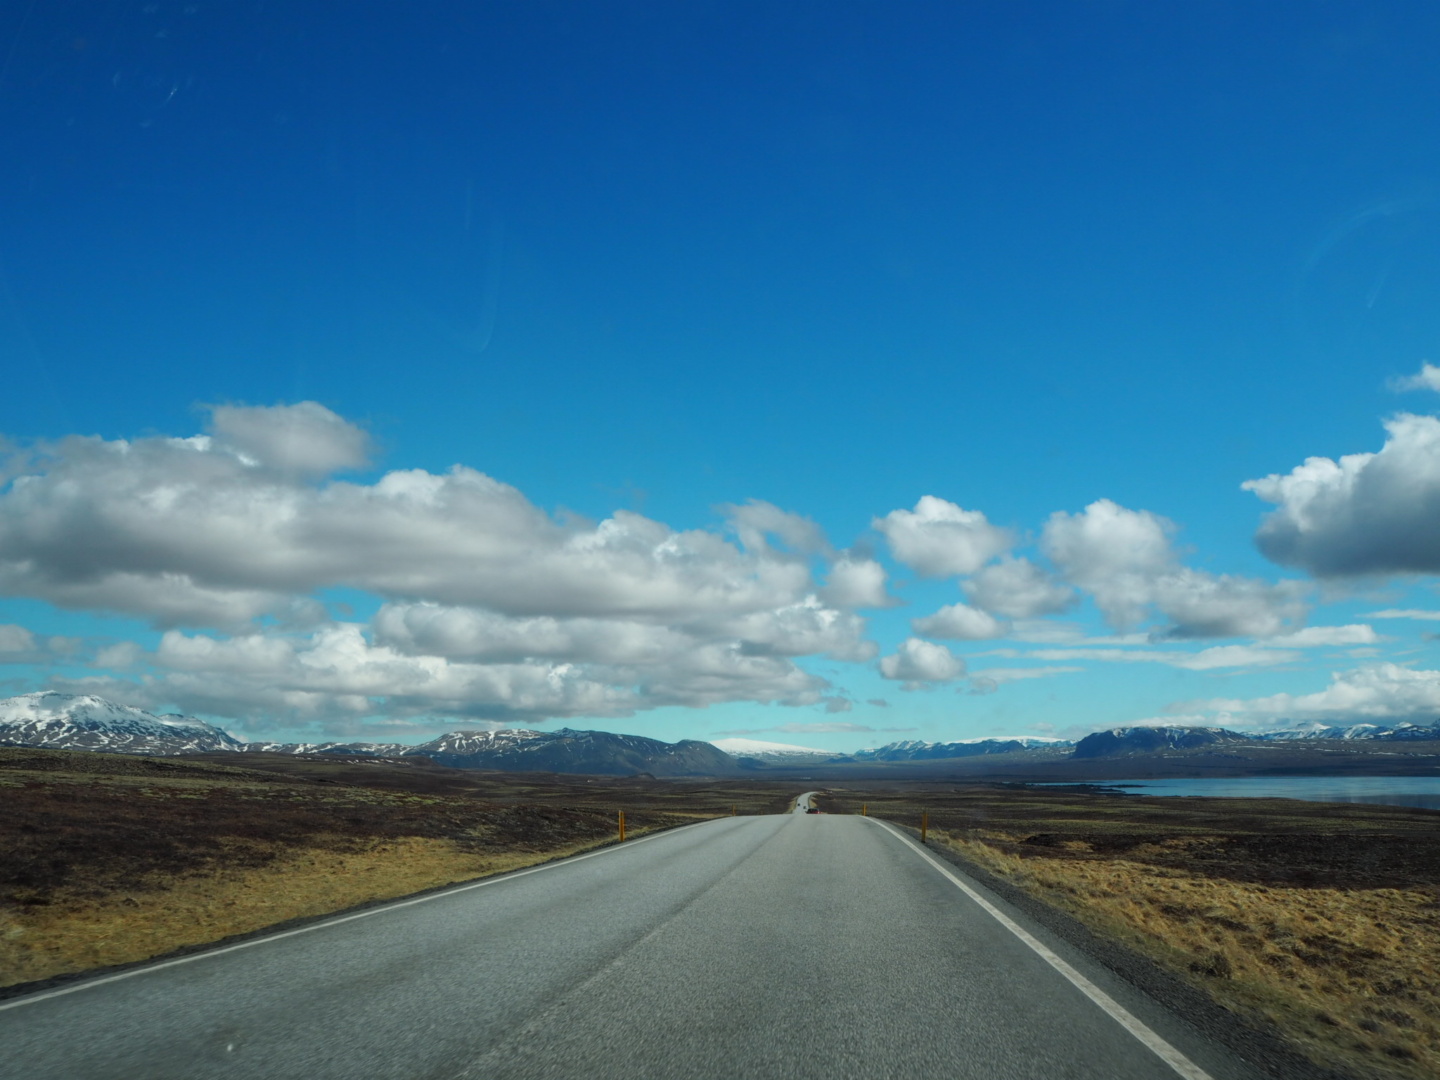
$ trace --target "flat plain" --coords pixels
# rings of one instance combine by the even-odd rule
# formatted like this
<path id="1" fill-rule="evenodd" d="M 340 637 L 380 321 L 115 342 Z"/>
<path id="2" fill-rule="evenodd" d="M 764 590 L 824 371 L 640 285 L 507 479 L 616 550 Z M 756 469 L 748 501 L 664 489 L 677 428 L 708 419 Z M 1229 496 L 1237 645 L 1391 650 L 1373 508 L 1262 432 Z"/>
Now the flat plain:
<path id="1" fill-rule="evenodd" d="M 451 770 L 419 762 L 263 754 L 165 759 L 54 750 L 0 748 L 0 988 L 147 959 L 301 919 L 515 869 L 586 850 L 616 840 L 619 813 L 624 810 L 629 837 L 718 815 L 783 812 L 790 798 L 781 788 L 737 781 L 685 782 Z"/>
<path id="2" fill-rule="evenodd" d="M 717 816 L 784 813 L 800 791 L 819 788 L 821 809 L 842 815 L 862 812 L 913 827 L 928 813 L 930 842 L 979 874 L 1011 885 L 1167 970 L 1259 1030 L 1275 1031 L 1313 1062 L 1364 1077 L 1420 1078 L 1440 1071 L 1440 813 L 1382 806 L 1305 803 L 1290 800 L 1165 798 L 1123 795 L 1092 787 L 1047 788 L 964 779 L 861 777 L 808 782 L 801 775 L 688 781 L 454 770 L 424 761 L 262 754 L 156 758 L 0 747 L 0 995 L 422 891 L 514 870 L 614 842 L 622 809 L 630 837 Z"/>

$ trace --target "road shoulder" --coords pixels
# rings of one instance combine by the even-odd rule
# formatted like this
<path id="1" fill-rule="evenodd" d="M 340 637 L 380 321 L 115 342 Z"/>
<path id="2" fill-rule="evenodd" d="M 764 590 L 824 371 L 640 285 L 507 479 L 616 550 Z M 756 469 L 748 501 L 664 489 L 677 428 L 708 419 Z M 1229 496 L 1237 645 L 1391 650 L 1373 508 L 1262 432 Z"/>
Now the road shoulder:
<path id="1" fill-rule="evenodd" d="M 1122 982 L 1195 1030 L 1201 1037 L 1214 1042 L 1274 1080 L 1361 1080 L 1352 1074 L 1319 1067 L 1291 1048 L 1276 1031 L 1268 1031 L 1221 1007 L 1208 996 L 1121 943 L 1101 937 L 1071 915 L 1048 904 L 964 858 L 946 844 L 926 843 L 923 850 L 953 869 L 983 896 L 1024 916 L 1032 933 L 1062 953 L 1071 949 L 1116 976 Z M 885 822 L 919 847 L 919 830 L 894 822 Z"/>

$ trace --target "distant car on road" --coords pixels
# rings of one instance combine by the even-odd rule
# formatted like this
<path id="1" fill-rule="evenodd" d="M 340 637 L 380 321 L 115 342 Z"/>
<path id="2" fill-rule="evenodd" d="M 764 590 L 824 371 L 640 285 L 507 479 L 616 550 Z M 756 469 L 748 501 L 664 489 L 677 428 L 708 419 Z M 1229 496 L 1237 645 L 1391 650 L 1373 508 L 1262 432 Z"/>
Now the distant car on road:
<path id="1" fill-rule="evenodd" d="M 810 814 L 816 814 L 820 813 L 817 807 L 812 806 L 805 808 L 805 813 Z"/>

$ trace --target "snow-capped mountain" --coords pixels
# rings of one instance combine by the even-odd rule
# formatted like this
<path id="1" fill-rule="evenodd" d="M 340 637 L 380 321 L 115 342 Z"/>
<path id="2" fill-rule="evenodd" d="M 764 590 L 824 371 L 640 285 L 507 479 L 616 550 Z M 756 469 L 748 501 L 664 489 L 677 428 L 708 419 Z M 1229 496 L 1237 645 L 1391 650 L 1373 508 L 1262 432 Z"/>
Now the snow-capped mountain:
<path id="1" fill-rule="evenodd" d="M 772 765 L 802 765 L 849 759 L 848 755 L 809 747 L 743 738 L 712 739 L 710 744 L 738 759 L 749 759 Z"/>
<path id="2" fill-rule="evenodd" d="M 452 732 L 418 745 L 395 743 L 243 743 L 217 727 L 195 718 L 175 715 L 160 716 L 93 696 L 41 691 L 0 701 L 0 745 L 154 755 L 169 755 L 223 751 L 338 754 L 390 758 L 424 756 L 449 767 L 625 775 L 644 772 L 657 776 L 732 774 L 738 766 L 733 758 L 708 743 L 692 740 L 669 743 L 638 736 L 566 729 L 549 732 L 516 729 Z"/>
<path id="3" fill-rule="evenodd" d="M 97 697 L 47 691 L 0 700 L 0 745 L 154 755 L 169 755 L 223 751 L 350 755 L 384 758 L 426 757 L 448 767 L 620 775 L 647 773 L 657 776 L 722 775 L 765 766 L 837 764 L 856 761 L 895 762 L 947 759 L 1040 750 L 1072 750 L 1077 759 L 1193 748 L 1221 744 L 1341 739 L 1375 741 L 1440 740 L 1440 719 L 1433 723 L 1326 725 L 1317 722 L 1256 735 L 1209 727 L 1149 726 L 1119 727 L 1089 734 L 1078 742 L 1030 736 L 978 738 L 949 742 L 902 741 L 845 755 L 809 747 L 742 738 L 668 743 L 656 739 L 598 731 L 563 729 L 551 732 L 517 729 L 451 732 L 421 744 L 362 742 L 284 743 L 239 741 L 218 727 L 190 716 L 154 714 Z"/>
<path id="4" fill-rule="evenodd" d="M 1061 739 L 1025 736 L 966 739 L 952 742 L 927 742 L 916 740 L 897 741 L 881 747 L 864 749 L 856 752 L 854 756 L 857 760 L 874 761 L 900 761 L 929 760 L 998 754 L 1037 749 L 1066 749 L 1075 744 Z"/>
<path id="5" fill-rule="evenodd" d="M 416 745 L 387 743 L 250 743 L 245 748 L 254 752 L 309 753 L 395 758 L 421 756 L 447 767 L 619 775 L 649 773 L 656 776 L 705 775 L 733 772 L 737 766 L 730 757 L 709 744 L 687 739 L 674 744 L 638 736 L 566 729 L 549 732 L 521 729 L 452 732 Z"/>
<path id="6" fill-rule="evenodd" d="M 1422 725 L 1406 722 L 1391 726 L 1371 723 L 1363 723 L 1351 725 L 1326 725 L 1316 722 L 1289 729 L 1264 733 L 1255 737 L 1269 741 L 1288 741 L 1306 739 L 1378 740 L 1408 740 L 1413 739 L 1440 740 L 1440 719 L 1427 725 Z"/>
<path id="7" fill-rule="evenodd" d="M 71 695 L 51 691 L 26 694 L 0 701 L 0 745 L 26 746 L 150 755 L 159 755 L 242 750 L 244 745 L 219 728 L 195 718 L 170 714 L 161 716 L 89 695 Z"/>
<path id="8" fill-rule="evenodd" d="M 1333 726 L 1316 723 L 1308 723 L 1295 728 L 1256 734 L 1238 732 L 1215 727 L 1141 726 L 1116 728 L 1087 735 L 1076 744 L 1074 757 L 1087 758 L 1191 748 L 1216 744 L 1291 742 L 1338 739 L 1343 740 L 1397 741 L 1408 740 L 1440 740 L 1440 720 L 1431 726 L 1405 722 L 1392 726 L 1369 723 Z"/>

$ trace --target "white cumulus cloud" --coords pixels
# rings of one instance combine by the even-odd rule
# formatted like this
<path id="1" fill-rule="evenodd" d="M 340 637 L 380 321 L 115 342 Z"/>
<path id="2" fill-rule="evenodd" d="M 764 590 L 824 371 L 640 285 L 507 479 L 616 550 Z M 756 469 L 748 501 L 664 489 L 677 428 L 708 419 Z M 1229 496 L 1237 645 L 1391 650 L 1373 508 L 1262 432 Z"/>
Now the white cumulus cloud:
<path id="1" fill-rule="evenodd" d="M 1173 568 L 1174 558 L 1169 537 L 1176 529 L 1171 522 L 1147 511 L 1131 511 L 1105 498 L 1092 503 L 1081 514 L 1053 513 L 1042 532 L 1042 549 L 1068 579 L 1091 593 L 1100 609 L 1114 626 L 1129 627 L 1141 622 L 1153 597 L 1153 581 Z"/>
<path id="2" fill-rule="evenodd" d="M 1423 362 L 1420 371 L 1414 375 L 1392 378 L 1389 383 L 1391 389 L 1397 392 L 1405 392 L 1419 390 L 1427 390 L 1440 392 L 1440 368 L 1427 362 Z"/>
<path id="3" fill-rule="evenodd" d="M 913 511 L 898 509 L 872 521 L 872 526 L 884 535 L 895 558 L 925 576 L 938 577 L 973 573 L 985 563 L 1014 546 L 1015 538 L 1010 530 L 993 526 L 982 512 L 965 510 L 955 504 L 934 496 L 926 495 L 919 499 Z"/>
<path id="4" fill-rule="evenodd" d="M 257 633 L 222 639 L 168 630 L 162 638 L 154 659 L 165 674 L 141 686 L 152 699 L 177 702 L 183 709 L 247 721 L 252 726 L 263 726 L 263 718 L 317 721 L 333 732 L 373 714 L 531 722 L 553 717 L 626 715 L 636 707 L 635 692 L 601 683 L 575 665 L 535 663 L 485 664 L 453 663 L 439 657 L 405 655 L 368 641 L 358 624 L 336 624 L 301 638 L 284 638 Z"/>
<path id="5" fill-rule="evenodd" d="M 1052 513 L 1042 534 L 1042 548 L 1068 580 L 1090 593 L 1110 625 L 1121 630 L 1136 627 L 1154 609 L 1170 621 L 1155 637 L 1186 638 L 1276 635 L 1304 617 L 1303 586 L 1294 582 L 1271 583 L 1229 575 L 1217 575 L 1181 566 L 1171 544 L 1174 524 L 1148 511 L 1134 511 L 1102 498 L 1078 514 Z"/>
<path id="6" fill-rule="evenodd" d="M 407 655 L 426 655 L 484 663 L 500 663 L 542 659 L 581 663 L 641 664 L 657 662 L 693 646 L 694 639 L 668 627 L 633 621 L 582 618 L 560 619 L 550 616 L 510 617 L 479 609 L 448 606 L 427 602 L 384 604 L 374 617 L 375 641 Z"/>
<path id="7" fill-rule="evenodd" d="M 1284 693 L 1253 699 L 1220 698 L 1198 703 L 1200 707 L 1220 715 L 1228 722 L 1275 725 L 1280 722 L 1315 720 L 1333 724 L 1367 722 L 1396 723 L 1404 721 L 1429 723 L 1440 715 L 1440 671 L 1414 669 L 1391 663 L 1379 663 L 1341 672 L 1333 672 L 1325 689 L 1308 694 L 1295 695 Z"/>
<path id="8" fill-rule="evenodd" d="M 885 678 L 902 682 L 905 689 L 916 689 L 932 683 L 949 681 L 965 673 L 964 661 L 954 656 L 945 646 L 912 637 L 902 641 L 895 654 L 880 659 L 880 671 Z"/>
<path id="9" fill-rule="evenodd" d="M 1271 583 L 1230 575 L 1214 575 L 1182 567 L 1153 579 L 1151 598 L 1157 609 L 1173 623 L 1164 636 L 1176 638 L 1201 638 L 1243 636 L 1266 637 L 1280 633 L 1305 616 L 1304 586 L 1296 582 Z"/>
<path id="10" fill-rule="evenodd" d="M 961 586 L 972 603 L 989 612 L 1014 618 L 1029 618 L 1063 612 L 1074 605 L 1076 597 L 1072 589 L 1057 581 L 1038 565 L 1022 557 L 1003 556 L 999 561 L 980 570 Z"/>
<path id="11" fill-rule="evenodd" d="M 1402 413 L 1383 422 L 1388 436 L 1380 452 L 1346 455 L 1337 460 L 1313 456 L 1287 474 L 1246 481 L 1241 487 L 1278 507 L 1265 517 L 1255 537 L 1260 550 L 1273 561 L 1323 577 L 1440 572 L 1440 546 L 1434 539 L 1440 532 L 1440 419 Z"/>
<path id="12" fill-rule="evenodd" d="M 912 620 L 911 627 L 916 634 L 954 640 L 985 640 L 1005 636 L 1008 626 L 988 613 L 961 603 L 956 603 L 942 608 L 932 615 Z"/>
<path id="13" fill-rule="evenodd" d="M 313 484 L 246 461 L 205 438 L 119 441 L 71 437 L 25 459 L 19 475 L 0 494 L 0 592 L 44 598 L 62 606 L 139 615 L 162 625 L 231 627 L 262 614 L 279 614 L 297 621 L 317 615 L 306 599 L 321 587 L 350 586 L 389 597 L 476 606 L 516 616 L 620 618 L 663 623 L 700 614 L 739 615 L 796 603 L 814 589 L 804 562 L 769 550 L 743 551 L 712 531 L 678 531 L 634 513 L 620 510 L 599 523 L 554 519 L 508 485 L 462 465 L 438 475 L 421 470 L 393 471 L 368 485 L 334 481 Z"/>
<path id="14" fill-rule="evenodd" d="M 812 520 L 782 509 L 768 502 L 753 499 L 742 505 L 727 505 L 720 508 L 727 516 L 744 546 L 754 552 L 770 548 L 769 538 L 773 536 L 796 553 L 807 555 L 827 552 L 831 549 L 822 529 Z"/>
<path id="15" fill-rule="evenodd" d="M 873 559 L 846 554 L 836 559 L 830 566 L 826 583 L 819 596 L 827 603 L 845 609 L 892 607 L 895 602 L 886 591 L 886 572 L 883 566 Z"/>
<path id="16" fill-rule="evenodd" d="M 326 476 L 339 470 L 361 468 L 367 463 L 370 449 L 369 434 L 316 402 L 306 401 L 294 405 L 256 406 L 221 405 L 212 408 L 212 429 L 215 443 L 231 448 L 255 463 L 279 469 Z"/>

